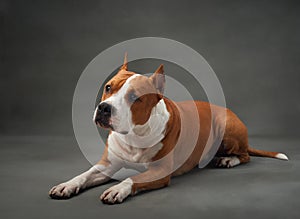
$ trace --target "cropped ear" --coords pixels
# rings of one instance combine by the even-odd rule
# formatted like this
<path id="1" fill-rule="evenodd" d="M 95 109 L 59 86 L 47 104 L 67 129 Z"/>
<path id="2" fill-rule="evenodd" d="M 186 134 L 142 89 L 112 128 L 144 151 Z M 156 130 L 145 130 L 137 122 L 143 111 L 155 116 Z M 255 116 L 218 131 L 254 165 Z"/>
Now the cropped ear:
<path id="1" fill-rule="evenodd" d="M 120 70 L 126 70 L 127 71 L 128 62 L 127 61 L 127 52 L 125 52 L 123 65 L 121 66 Z"/>
<path id="2" fill-rule="evenodd" d="M 156 89 L 160 94 L 163 94 L 164 93 L 165 83 L 165 78 L 164 71 L 162 63 L 150 78 Z"/>

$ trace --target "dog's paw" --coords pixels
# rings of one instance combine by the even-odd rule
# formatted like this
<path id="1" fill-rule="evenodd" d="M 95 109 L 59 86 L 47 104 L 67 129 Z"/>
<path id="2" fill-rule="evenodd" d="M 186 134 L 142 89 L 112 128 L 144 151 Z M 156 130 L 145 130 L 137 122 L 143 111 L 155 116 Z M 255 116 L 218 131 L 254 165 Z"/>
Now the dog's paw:
<path id="1" fill-rule="evenodd" d="M 49 192 L 49 196 L 52 198 L 57 199 L 65 199 L 69 198 L 73 195 L 75 195 L 79 193 L 80 187 L 78 185 L 71 183 L 65 182 L 53 187 Z"/>
<path id="2" fill-rule="evenodd" d="M 235 156 L 230 156 L 232 157 L 220 157 L 216 159 L 215 166 L 217 167 L 230 168 L 236 166 L 240 164 L 240 162 L 239 158 Z"/>
<path id="3" fill-rule="evenodd" d="M 133 183 L 131 179 L 129 178 L 116 185 L 111 187 L 103 192 L 103 193 L 100 197 L 103 203 L 110 204 L 115 204 L 123 202 L 123 200 L 131 194 L 132 186 Z"/>

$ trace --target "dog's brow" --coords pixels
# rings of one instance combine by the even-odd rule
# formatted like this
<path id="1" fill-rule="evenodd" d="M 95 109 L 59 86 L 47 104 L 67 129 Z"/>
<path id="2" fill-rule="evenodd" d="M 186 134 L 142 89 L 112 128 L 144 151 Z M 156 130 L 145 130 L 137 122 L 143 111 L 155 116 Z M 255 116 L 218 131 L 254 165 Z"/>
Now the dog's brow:
<path id="1" fill-rule="evenodd" d="M 109 85 L 111 86 L 111 94 L 113 94 L 119 91 L 122 86 L 123 86 L 126 81 L 126 79 L 122 79 L 120 80 L 113 80 L 107 83 L 106 86 Z"/>

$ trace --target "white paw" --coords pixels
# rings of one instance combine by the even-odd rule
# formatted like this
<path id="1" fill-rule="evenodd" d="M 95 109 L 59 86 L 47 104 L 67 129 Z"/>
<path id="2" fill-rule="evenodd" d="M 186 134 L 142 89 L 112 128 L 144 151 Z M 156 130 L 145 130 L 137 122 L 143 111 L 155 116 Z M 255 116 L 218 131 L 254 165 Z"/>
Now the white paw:
<path id="1" fill-rule="evenodd" d="M 52 198 L 59 199 L 63 199 L 70 198 L 71 196 L 79 193 L 80 187 L 77 185 L 73 183 L 71 183 L 65 182 L 53 187 L 49 192 L 49 196 Z"/>
<path id="2" fill-rule="evenodd" d="M 240 164 L 240 160 L 235 156 L 230 156 L 232 157 L 223 157 L 217 158 L 216 165 L 218 167 L 225 167 L 230 168 L 236 166 Z"/>
<path id="3" fill-rule="evenodd" d="M 131 194 L 132 186 L 133 183 L 131 179 L 129 178 L 116 185 L 111 187 L 103 192 L 103 193 L 100 197 L 100 198 L 104 203 L 109 204 L 114 204 L 123 202 L 123 200 Z"/>

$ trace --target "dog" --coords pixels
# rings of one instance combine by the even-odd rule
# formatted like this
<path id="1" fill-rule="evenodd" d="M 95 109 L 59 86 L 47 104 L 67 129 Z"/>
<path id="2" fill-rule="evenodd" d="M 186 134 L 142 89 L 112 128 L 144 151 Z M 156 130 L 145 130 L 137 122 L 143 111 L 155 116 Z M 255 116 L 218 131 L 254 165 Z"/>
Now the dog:
<path id="1" fill-rule="evenodd" d="M 165 84 L 165 76 L 162 64 L 150 77 L 128 71 L 127 55 L 125 55 L 124 62 L 115 76 L 105 84 L 101 101 L 95 110 L 93 120 L 97 126 L 110 130 L 103 155 L 99 162 L 87 171 L 66 182 L 53 187 L 49 192 L 50 198 L 61 199 L 69 198 L 88 188 L 103 184 L 111 179 L 114 174 L 124 167 L 138 169 L 140 173 L 127 178 L 103 192 L 100 198 L 105 204 L 114 204 L 123 202 L 130 195 L 134 195 L 141 191 L 161 188 L 169 185 L 172 177 L 188 172 L 199 164 L 200 160 L 208 154 L 206 147 L 211 149 L 214 142 L 218 142 L 215 160 L 215 166 L 230 168 L 250 161 L 250 156 L 260 156 L 288 160 L 287 156 L 282 153 L 257 150 L 250 147 L 248 141 L 247 128 L 231 110 L 200 101 L 191 101 L 175 102 L 163 96 Z M 213 140 L 208 136 L 213 133 Z"/>

